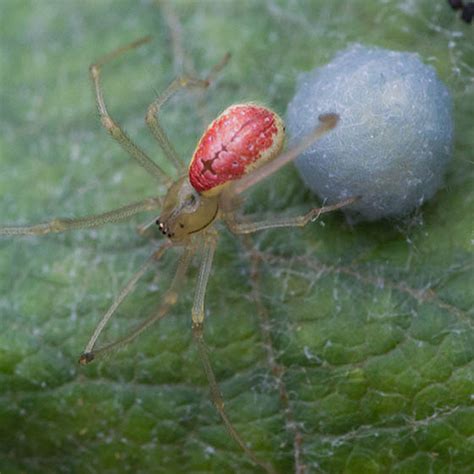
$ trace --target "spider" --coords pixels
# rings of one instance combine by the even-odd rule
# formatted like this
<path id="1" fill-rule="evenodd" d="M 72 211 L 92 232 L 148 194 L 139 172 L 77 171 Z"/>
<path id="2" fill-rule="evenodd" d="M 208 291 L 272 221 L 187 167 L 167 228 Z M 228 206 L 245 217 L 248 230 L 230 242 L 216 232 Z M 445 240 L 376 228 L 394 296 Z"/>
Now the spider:
<path id="1" fill-rule="evenodd" d="M 340 203 L 312 209 L 304 215 L 292 217 L 281 217 L 260 221 L 243 220 L 238 212 L 242 202 L 240 195 L 294 159 L 313 142 L 336 126 L 338 119 L 337 114 L 329 113 L 320 116 L 318 128 L 298 145 L 282 154 L 285 133 L 282 119 L 270 109 L 254 103 L 235 104 L 229 107 L 211 123 L 199 142 L 186 172 L 174 148 L 158 120 L 158 113 L 172 95 L 184 88 L 207 88 L 214 77 L 228 61 L 229 55 L 225 56 L 204 80 L 188 76 L 177 77 L 149 106 L 145 118 L 146 123 L 167 158 L 172 162 L 180 177 L 174 182 L 143 150 L 130 139 L 108 112 L 101 85 L 101 70 L 103 66 L 128 51 L 150 41 L 148 36 L 116 49 L 90 66 L 90 75 L 102 124 L 115 141 L 156 180 L 167 185 L 168 189 L 166 196 L 146 199 L 105 213 L 71 219 L 56 219 L 36 225 L 0 227 L 0 236 L 29 236 L 63 232 L 75 229 L 91 228 L 122 221 L 136 214 L 161 208 L 161 214 L 155 221 L 165 238 L 119 293 L 98 324 L 79 359 L 80 364 L 86 364 L 118 347 L 128 343 L 167 314 L 178 298 L 178 288 L 195 254 L 200 252 L 201 258 L 191 315 L 193 338 L 210 387 L 211 399 L 230 435 L 252 461 L 268 472 L 273 472 L 272 466 L 260 460 L 246 444 L 231 422 L 224 407 L 224 402 L 215 377 L 204 341 L 204 299 L 218 237 L 215 223 L 222 219 L 233 234 L 247 234 L 266 229 L 284 227 L 301 227 L 316 219 L 320 214 L 338 209 L 355 201 L 353 197 Z M 158 310 L 126 336 L 102 347 L 96 348 L 97 340 L 117 308 L 132 291 L 139 280 L 164 253 L 172 247 L 180 247 L 182 251 L 175 274 Z M 151 224 L 141 226 L 141 232 L 145 231 Z"/>

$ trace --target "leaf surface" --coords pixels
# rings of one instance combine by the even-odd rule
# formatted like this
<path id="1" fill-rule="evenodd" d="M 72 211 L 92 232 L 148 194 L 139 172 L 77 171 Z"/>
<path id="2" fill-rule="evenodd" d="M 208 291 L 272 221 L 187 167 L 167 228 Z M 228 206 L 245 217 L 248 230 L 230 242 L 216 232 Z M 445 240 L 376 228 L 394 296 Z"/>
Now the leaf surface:
<path id="1" fill-rule="evenodd" d="M 474 112 L 472 26 L 463 24 L 445 2 L 352 1 L 138 2 L 130 1 L 3 2 L 0 29 L 0 212 L 2 224 L 37 223 L 56 216 L 69 217 L 105 211 L 165 191 L 114 144 L 99 125 L 86 67 L 101 55 L 149 33 L 154 41 L 104 68 L 104 89 L 111 113 L 162 166 L 168 166 L 142 121 L 148 105 L 180 71 L 205 73 L 228 51 L 233 58 L 207 93 L 183 93 L 162 112 L 163 124 L 186 163 L 207 123 L 230 104 L 251 100 L 266 104 L 283 115 L 294 90 L 297 74 L 328 62 L 335 52 L 354 42 L 416 52 L 435 68 L 453 93 L 457 140 L 445 186 L 431 202 L 402 222 L 381 222 L 348 227 L 340 214 L 329 215 L 302 230 L 279 230 L 257 234 L 251 241 L 238 240 L 223 228 L 206 299 L 206 340 L 230 418 L 252 448 L 280 472 L 345 472 L 349 473 L 470 472 L 474 471 L 474 369 L 472 221 L 472 119 Z M 172 314 L 128 347 L 88 367 L 77 366 L 77 360 L 96 324 L 122 286 L 158 244 L 136 235 L 135 226 L 155 216 L 150 214 L 119 225 L 40 238 L 1 239 L 0 244 L 0 472 L 258 472 L 227 435 L 210 402 L 207 383 L 192 342 L 190 313 L 196 272 L 195 265 Z M 173 276 L 177 253 L 171 251 L 119 310 L 106 336 L 110 340 L 126 333 L 153 311 Z M 302 212 L 318 203 L 302 186 L 295 171 L 289 166 L 252 192 L 245 203 L 247 212 Z"/>

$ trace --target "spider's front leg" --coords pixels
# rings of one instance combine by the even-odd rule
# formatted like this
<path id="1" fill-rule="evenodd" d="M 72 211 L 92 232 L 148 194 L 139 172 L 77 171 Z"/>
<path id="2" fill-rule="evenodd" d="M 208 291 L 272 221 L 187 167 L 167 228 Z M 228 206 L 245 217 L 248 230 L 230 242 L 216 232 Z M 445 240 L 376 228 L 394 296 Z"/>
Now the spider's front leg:
<path id="1" fill-rule="evenodd" d="M 199 357 L 203 366 L 210 388 L 211 399 L 225 426 L 232 439 L 238 444 L 249 458 L 256 464 L 260 466 L 268 473 L 274 473 L 272 466 L 258 459 L 254 452 L 249 448 L 233 425 L 228 416 L 224 407 L 224 401 L 217 382 L 207 351 L 208 351 L 204 341 L 204 304 L 205 294 L 213 259 L 214 253 L 217 243 L 217 236 L 212 229 L 204 234 L 203 255 L 199 271 L 192 313 L 192 324 L 193 338 L 197 346 Z"/>
<path id="2" fill-rule="evenodd" d="M 136 160 L 146 171 L 160 181 L 168 185 L 171 181 L 164 171 L 137 145 L 131 140 L 117 122 L 112 118 L 107 109 L 102 90 L 101 83 L 101 70 L 104 65 L 120 56 L 124 53 L 141 45 L 150 41 L 151 37 L 147 36 L 115 50 L 110 53 L 103 56 L 90 66 L 90 75 L 93 85 L 98 109 L 102 124 L 110 134 L 130 156 Z"/>
<path id="3" fill-rule="evenodd" d="M 219 63 L 214 66 L 209 74 L 203 79 L 193 77 L 185 75 L 179 77 L 172 81 L 165 91 L 160 94 L 150 105 L 148 108 L 145 120 L 150 130 L 162 149 L 168 159 L 173 162 L 176 168 L 180 173 L 184 171 L 184 166 L 168 137 L 158 120 L 158 115 L 161 109 L 164 105 L 171 97 L 182 89 L 190 88 L 196 88 L 205 89 L 209 87 L 217 74 L 227 63 L 230 58 L 230 54 L 226 54 Z"/>

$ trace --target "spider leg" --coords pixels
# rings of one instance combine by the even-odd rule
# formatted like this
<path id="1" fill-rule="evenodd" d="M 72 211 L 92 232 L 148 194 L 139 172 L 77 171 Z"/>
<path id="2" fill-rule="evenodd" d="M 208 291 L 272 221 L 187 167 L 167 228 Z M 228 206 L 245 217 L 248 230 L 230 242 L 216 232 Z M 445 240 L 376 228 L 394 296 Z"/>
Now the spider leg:
<path id="1" fill-rule="evenodd" d="M 94 350 L 94 346 L 99 335 L 114 312 L 123 300 L 133 289 L 137 280 L 144 274 L 150 263 L 157 260 L 163 255 L 165 251 L 173 246 L 173 242 L 167 241 L 161 248 L 157 250 L 132 278 L 122 291 L 99 323 L 84 351 L 79 358 L 79 363 L 84 365 L 89 363 L 97 358 L 126 345 L 135 339 L 147 329 L 158 321 L 164 318 L 172 307 L 177 302 L 179 286 L 181 286 L 194 251 L 194 247 L 188 245 L 180 258 L 176 272 L 172 282 L 156 312 L 140 324 L 128 335 L 102 347 Z"/>
<path id="2" fill-rule="evenodd" d="M 69 219 L 67 218 L 57 218 L 45 223 L 26 226 L 12 226 L 0 227 L 0 236 L 4 235 L 8 236 L 23 235 L 31 236 L 34 235 L 42 235 L 50 233 L 59 233 L 71 230 L 97 227 L 109 223 L 121 222 L 138 213 L 153 210 L 161 206 L 161 198 L 149 198 L 138 202 L 124 206 L 120 208 L 100 214 Z"/>
<path id="3" fill-rule="evenodd" d="M 336 204 L 312 209 L 304 215 L 288 217 L 276 217 L 260 221 L 243 221 L 239 222 L 234 219 L 227 217 L 226 222 L 232 232 L 236 234 L 247 234 L 266 229 L 284 227 L 302 227 L 312 221 L 316 220 L 319 216 L 321 214 L 333 211 L 351 204 L 356 201 L 359 197 L 352 197 Z"/>
<path id="4" fill-rule="evenodd" d="M 232 200 L 232 197 L 240 194 L 269 176 L 287 164 L 295 159 L 304 151 L 328 132 L 336 126 L 339 119 L 339 115 L 332 113 L 319 115 L 319 124 L 316 129 L 295 146 L 261 167 L 256 169 L 237 181 L 234 181 L 225 192 L 230 193 L 224 199 Z"/>
<path id="5" fill-rule="evenodd" d="M 141 45 L 150 41 L 151 37 L 147 36 L 117 49 L 110 53 L 99 58 L 96 63 L 92 64 L 89 69 L 91 78 L 95 92 L 98 109 L 102 124 L 110 134 L 130 156 L 136 160 L 146 171 L 160 181 L 165 181 L 166 185 L 170 183 L 170 179 L 162 169 L 139 147 L 132 141 L 118 124 L 114 120 L 108 112 L 104 99 L 100 82 L 100 73 L 102 66 L 118 57 L 124 53 Z"/>
<path id="6" fill-rule="evenodd" d="M 112 316 L 120 305 L 125 299 L 134 289 L 138 281 L 150 268 L 151 264 L 159 260 L 166 250 L 172 245 L 170 241 L 163 241 L 160 248 L 153 253 L 142 265 L 136 273 L 132 277 L 125 286 L 119 293 L 96 327 L 83 353 L 86 359 L 91 357 L 88 355 L 93 353 L 96 342 L 100 335 Z"/>
<path id="7" fill-rule="evenodd" d="M 206 78 L 200 79 L 185 75 L 179 77 L 172 81 L 165 91 L 158 96 L 150 105 L 148 108 L 145 120 L 152 134 L 159 144 L 166 156 L 175 166 L 180 173 L 184 171 L 184 166 L 179 158 L 177 153 L 164 130 L 160 124 L 158 119 L 158 115 L 163 105 L 176 93 L 181 89 L 190 88 L 197 88 L 206 89 L 211 83 L 215 76 L 228 62 L 230 55 L 226 54 L 223 58 L 211 71 Z"/>
<path id="8" fill-rule="evenodd" d="M 262 467 L 266 472 L 273 473 L 274 471 L 272 467 L 257 458 L 255 454 L 246 444 L 231 422 L 224 407 L 224 401 L 221 393 L 208 355 L 203 333 L 204 327 L 204 299 L 209 276 L 212 265 L 213 257 L 217 242 L 215 234 L 208 234 L 208 238 L 204 245 L 203 256 L 199 272 L 196 290 L 192 312 L 192 324 L 193 338 L 197 346 L 199 357 L 203 366 L 210 388 L 211 399 L 225 426 L 232 439 L 236 442 L 250 459 L 256 464 Z"/>

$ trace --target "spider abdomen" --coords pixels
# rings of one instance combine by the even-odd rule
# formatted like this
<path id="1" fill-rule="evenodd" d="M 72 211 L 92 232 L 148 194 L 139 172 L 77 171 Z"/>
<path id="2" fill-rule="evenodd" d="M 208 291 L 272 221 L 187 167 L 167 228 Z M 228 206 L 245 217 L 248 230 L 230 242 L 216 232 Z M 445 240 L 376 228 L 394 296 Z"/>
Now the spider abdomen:
<path id="1" fill-rule="evenodd" d="M 207 195 L 217 195 L 226 183 L 238 179 L 277 156 L 281 150 L 284 140 L 284 127 L 282 119 L 274 112 L 267 108 L 253 104 L 237 104 L 228 108 L 212 122 L 201 138 L 195 151 L 189 167 L 189 179 L 192 186 L 200 193 Z"/>

